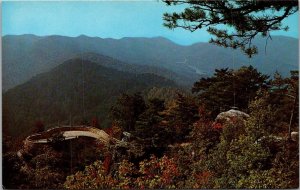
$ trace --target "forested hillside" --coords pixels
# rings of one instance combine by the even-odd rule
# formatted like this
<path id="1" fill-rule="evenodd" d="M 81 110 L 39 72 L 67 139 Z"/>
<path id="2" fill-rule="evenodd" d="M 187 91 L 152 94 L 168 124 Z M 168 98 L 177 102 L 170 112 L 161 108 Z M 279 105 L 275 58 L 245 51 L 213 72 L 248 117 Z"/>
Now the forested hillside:
<path id="1" fill-rule="evenodd" d="M 4 132 L 4 185 L 8 188 L 64 188 L 68 189 L 157 188 L 295 188 L 299 186 L 298 138 L 294 133 L 298 130 L 299 112 L 298 89 L 298 72 L 294 71 L 287 79 L 276 72 L 272 78 L 261 73 L 252 67 L 243 67 L 237 70 L 224 69 L 216 70 L 213 76 L 200 79 L 194 83 L 192 90 L 193 94 L 177 90 L 175 84 L 168 80 L 151 74 L 142 74 L 138 75 L 122 72 L 101 66 L 95 63 L 75 58 L 66 62 L 49 72 L 38 76 L 28 82 L 4 93 L 4 119 L 3 127 L 9 126 L 11 131 L 17 133 L 27 131 L 29 126 L 33 126 L 33 131 L 42 133 L 45 125 L 41 122 L 33 124 L 34 118 L 38 118 L 47 124 L 56 120 L 69 122 L 70 115 L 73 123 L 102 128 L 104 121 L 99 112 L 106 113 L 109 107 L 111 122 L 105 130 L 109 135 L 125 143 L 124 147 L 111 144 L 105 147 L 94 140 L 83 138 L 66 141 L 61 138 L 29 150 L 18 157 L 16 151 L 22 149 L 22 138 L 11 137 Z M 94 116 L 100 117 L 89 121 L 83 120 Z M 83 92 L 85 99 L 83 108 Z"/>
<path id="2" fill-rule="evenodd" d="M 98 119 L 102 127 L 106 127 L 110 120 L 108 116 L 110 108 L 120 94 L 127 93 L 143 92 L 145 93 L 153 87 L 178 87 L 174 82 L 162 77 L 152 74 L 144 73 L 122 72 L 112 68 L 101 66 L 106 63 L 111 64 L 111 58 L 105 57 L 98 57 L 97 62 L 91 62 L 87 60 L 77 59 L 72 59 L 65 62 L 48 72 L 35 76 L 29 81 L 10 90 L 3 94 L 3 114 L 4 120 L 3 127 L 13 135 L 25 135 L 30 133 L 36 122 L 43 121 L 49 127 L 59 124 L 69 124 L 70 122 L 80 124 L 88 124 L 93 118 Z M 115 64 L 119 64 L 116 60 Z"/>

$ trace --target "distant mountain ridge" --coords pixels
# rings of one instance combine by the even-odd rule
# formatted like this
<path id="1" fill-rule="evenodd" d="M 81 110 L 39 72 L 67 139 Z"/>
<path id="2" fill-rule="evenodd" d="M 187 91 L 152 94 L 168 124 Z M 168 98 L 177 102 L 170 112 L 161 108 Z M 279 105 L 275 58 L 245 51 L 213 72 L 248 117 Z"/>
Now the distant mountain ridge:
<path id="1" fill-rule="evenodd" d="M 115 69 L 119 71 L 121 71 L 138 74 L 149 73 L 155 74 L 174 81 L 181 85 L 186 85 L 185 80 L 189 80 L 183 76 L 176 74 L 176 73 L 164 68 L 155 66 L 145 65 L 141 65 L 135 64 L 125 63 L 116 59 L 106 56 L 94 53 L 87 52 L 89 53 L 83 53 L 76 56 L 75 58 L 86 60 L 93 62 L 95 62 L 100 65 L 106 67 Z"/>
<path id="2" fill-rule="evenodd" d="M 251 64 L 265 74 L 273 74 L 276 70 L 284 75 L 288 75 L 289 71 L 298 69 L 299 58 L 298 57 L 298 39 L 281 36 L 274 36 L 268 42 L 266 55 L 265 53 L 265 39 L 257 38 L 252 42 L 258 46 L 259 54 L 250 60 L 241 52 L 238 50 L 227 49 L 207 43 L 198 43 L 188 46 L 179 45 L 163 37 L 145 38 L 135 37 L 137 38 L 129 37 L 118 39 L 91 37 L 82 35 L 77 37 L 68 37 L 55 35 L 51 36 L 17 35 L 9 35 L 2 38 L 3 68 L 3 89 L 6 90 L 27 81 L 32 77 L 40 73 L 46 72 L 65 61 L 81 54 L 92 53 L 108 56 L 126 63 L 138 65 L 149 66 L 172 73 L 176 76 L 169 78 L 181 84 L 190 85 L 202 76 L 210 75 L 217 68 L 231 67 L 238 68 L 243 65 Z"/>
<path id="3" fill-rule="evenodd" d="M 117 70 L 112 68 L 101 66 L 101 63 L 93 62 L 76 58 L 68 60 L 48 72 L 36 75 L 27 82 L 7 91 L 3 95 L 3 127 L 14 135 L 29 134 L 30 130 L 34 127 L 36 121 L 41 120 L 48 126 L 52 124 L 68 124 L 72 121 L 75 125 L 84 122 L 90 122 L 91 118 L 98 117 L 102 126 L 106 126 L 109 122 L 108 114 L 111 107 L 119 96 L 123 93 L 127 93 L 144 92 L 154 87 L 170 87 L 179 88 L 174 82 L 163 77 L 147 73 L 136 74 Z M 101 62 L 108 62 L 110 58 L 102 56 Z"/>

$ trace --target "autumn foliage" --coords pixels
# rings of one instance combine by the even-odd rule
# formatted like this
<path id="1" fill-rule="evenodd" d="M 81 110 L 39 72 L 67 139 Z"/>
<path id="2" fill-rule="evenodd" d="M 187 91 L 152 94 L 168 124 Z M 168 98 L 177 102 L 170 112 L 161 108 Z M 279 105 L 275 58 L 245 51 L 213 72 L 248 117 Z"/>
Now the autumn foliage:
<path id="1" fill-rule="evenodd" d="M 105 167 L 105 163 L 98 161 L 89 166 L 86 167 L 85 171 L 81 172 L 78 172 L 74 175 L 68 177 L 66 182 L 65 182 L 64 186 L 69 189 L 96 188 L 96 189 L 103 188 L 131 189 L 134 188 L 143 189 L 156 188 L 154 189 L 169 188 L 175 188 L 176 186 L 177 179 L 180 175 L 177 164 L 174 159 L 171 159 L 166 156 L 159 158 L 153 156 L 148 160 L 143 160 L 136 166 L 132 163 L 124 159 L 119 165 L 115 177 L 110 174 L 106 175 Z"/>

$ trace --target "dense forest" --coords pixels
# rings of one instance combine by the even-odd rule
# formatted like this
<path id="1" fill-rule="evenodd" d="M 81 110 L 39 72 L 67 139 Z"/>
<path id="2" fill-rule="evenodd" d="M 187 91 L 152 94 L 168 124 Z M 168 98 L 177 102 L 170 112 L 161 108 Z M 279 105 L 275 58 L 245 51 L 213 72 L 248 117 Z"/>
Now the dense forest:
<path id="1" fill-rule="evenodd" d="M 128 146 L 120 147 L 113 144 L 106 146 L 92 139 L 83 137 L 67 141 L 56 140 L 51 143 L 38 146 L 26 154 L 21 158 L 15 153 L 22 148 L 23 136 L 11 135 L 12 131 L 4 131 L 3 142 L 3 178 L 5 188 L 39 188 L 96 189 L 171 188 L 297 188 L 299 184 L 299 171 L 298 138 L 291 137 L 291 131 L 298 131 L 299 112 L 298 97 L 298 71 L 292 71 L 289 77 L 282 77 L 278 72 L 271 76 L 264 75 L 251 66 L 245 66 L 236 70 L 228 69 L 216 69 L 212 76 L 203 78 L 194 83 L 193 87 L 188 91 L 180 88 L 168 80 L 152 75 L 133 76 L 103 67 L 91 62 L 86 62 L 91 81 L 85 81 L 91 90 L 86 90 L 87 95 L 91 100 L 90 107 L 102 104 L 100 99 L 92 99 L 92 92 L 97 92 L 93 83 L 98 84 L 110 92 L 109 86 L 114 83 L 115 88 L 121 82 L 130 81 L 132 76 L 136 82 L 130 82 L 132 91 L 125 91 L 115 98 L 107 112 L 111 121 L 104 127 L 99 119 L 94 117 L 90 108 L 86 110 L 85 121 L 79 119 L 72 121 L 103 129 L 114 138 L 127 142 Z M 74 80 L 72 72 L 77 76 L 81 68 L 81 60 L 75 60 L 64 63 L 55 70 L 40 76 L 39 80 L 33 79 L 24 85 L 6 93 L 3 98 L 17 98 L 27 97 L 27 91 L 32 92 L 33 86 L 52 90 L 49 81 L 53 81 L 52 75 L 56 76 L 63 70 L 69 71 L 60 73 L 67 80 Z M 40 109 L 29 99 L 26 106 L 36 111 L 26 110 L 30 114 L 39 112 L 42 116 L 64 110 L 54 106 L 56 100 L 49 99 L 54 105 L 48 109 Z M 31 132 L 42 132 L 47 124 L 46 120 L 31 120 Z M 220 117 L 220 113 L 227 113 L 229 109 L 233 112 L 240 112 L 248 116 Z M 40 97 L 38 93 L 48 93 L 38 89 L 31 98 L 35 100 Z M 110 75 L 124 77 L 119 80 L 106 77 Z M 111 79 L 112 84 L 105 87 L 106 79 Z M 66 89 L 77 87 L 67 86 L 62 86 Z M 16 106 L 21 110 L 21 105 L 16 102 Z M 100 83 L 100 77 L 105 80 Z"/>

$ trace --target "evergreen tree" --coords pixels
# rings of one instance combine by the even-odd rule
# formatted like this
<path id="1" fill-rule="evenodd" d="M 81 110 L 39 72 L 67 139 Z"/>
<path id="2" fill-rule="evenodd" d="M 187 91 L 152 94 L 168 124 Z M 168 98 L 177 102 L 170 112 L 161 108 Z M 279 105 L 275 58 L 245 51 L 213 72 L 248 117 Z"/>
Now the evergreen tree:
<path id="1" fill-rule="evenodd" d="M 289 124 L 293 130 L 298 130 L 299 112 L 299 95 L 298 91 L 299 89 L 298 84 L 299 80 L 298 75 L 298 71 L 291 71 L 291 76 L 288 78 L 283 78 L 279 73 L 275 73 L 273 78 L 271 81 L 271 88 L 268 103 L 274 107 L 274 112 L 276 116 L 277 132 L 282 132 L 286 133 L 288 129 Z"/>
<path id="2" fill-rule="evenodd" d="M 247 110 L 248 105 L 251 100 L 256 96 L 256 92 L 260 89 L 268 89 L 268 76 L 262 74 L 255 69 L 251 66 L 247 67 L 242 67 L 235 71 L 227 69 L 216 69 L 214 75 L 211 77 L 206 78 L 202 78 L 197 82 L 193 85 L 192 92 L 198 94 L 198 96 L 200 103 L 205 105 L 208 110 L 212 111 L 212 116 L 214 117 L 222 111 L 228 110 L 232 107 L 237 107 L 241 110 Z"/>
<path id="3" fill-rule="evenodd" d="M 150 99 L 146 109 L 144 113 L 141 114 L 136 123 L 135 128 L 134 135 L 141 140 L 144 145 L 144 146 L 155 147 L 162 147 L 167 145 L 165 142 L 165 137 L 166 133 L 165 130 L 160 124 L 163 118 L 161 112 L 165 109 L 164 105 L 164 101 L 159 99 Z"/>
<path id="4" fill-rule="evenodd" d="M 189 133 L 191 129 L 192 124 L 199 119 L 198 108 L 198 107 L 194 98 L 193 97 L 185 96 L 181 95 L 183 94 L 178 93 L 176 98 L 164 112 L 163 111 L 164 122 L 163 122 L 170 134 L 172 134 L 173 141 L 181 141 L 185 139 L 185 138 Z"/>
<path id="5" fill-rule="evenodd" d="M 298 11 L 298 0 L 282 1 L 266 1 L 262 0 L 246 1 L 227 0 L 209 1 L 177 0 L 164 0 L 167 5 L 184 5 L 185 9 L 181 12 L 165 13 L 163 18 L 165 22 L 164 25 L 169 28 L 172 29 L 179 27 L 193 32 L 194 31 L 199 30 L 203 28 L 207 28 L 207 31 L 215 37 L 210 40 L 210 42 L 224 47 L 239 48 L 251 57 L 251 55 L 257 53 L 257 48 L 252 44 L 252 40 L 258 35 L 261 34 L 262 36 L 270 38 L 270 31 L 288 30 L 288 26 L 283 26 L 282 22 L 285 18 L 290 16 Z M 222 28 L 217 26 L 223 26 L 230 27 L 230 31 Z"/>
<path id="6" fill-rule="evenodd" d="M 125 131 L 134 131 L 134 128 L 136 121 L 140 115 L 141 114 L 145 111 L 146 107 L 145 101 L 144 100 L 140 93 L 136 93 L 133 95 L 124 94 L 118 98 L 116 105 L 112 107 L 111 112 L 111 116 L 114 121 L 119 126 Z"/>

